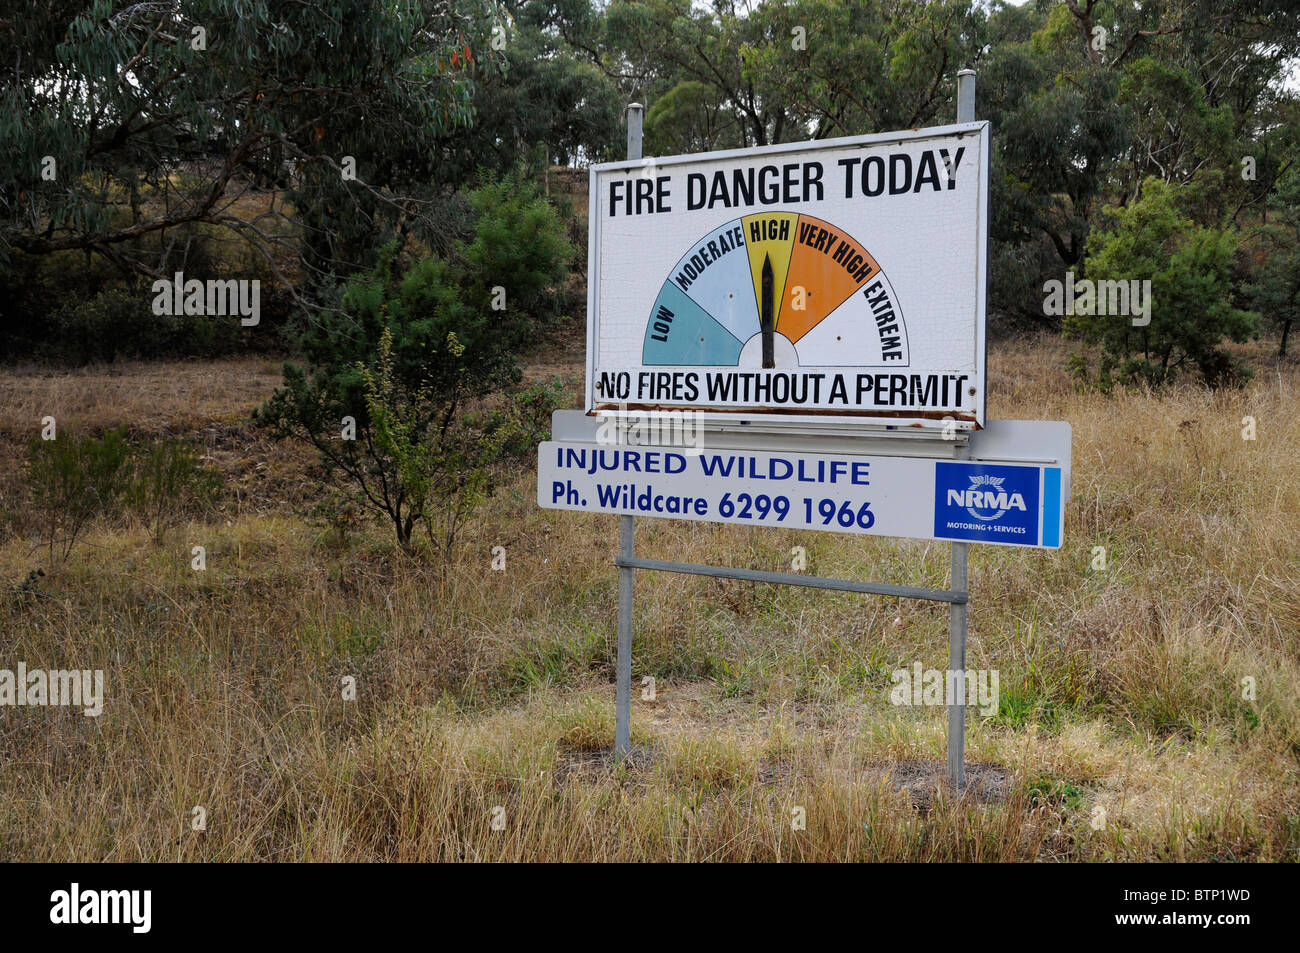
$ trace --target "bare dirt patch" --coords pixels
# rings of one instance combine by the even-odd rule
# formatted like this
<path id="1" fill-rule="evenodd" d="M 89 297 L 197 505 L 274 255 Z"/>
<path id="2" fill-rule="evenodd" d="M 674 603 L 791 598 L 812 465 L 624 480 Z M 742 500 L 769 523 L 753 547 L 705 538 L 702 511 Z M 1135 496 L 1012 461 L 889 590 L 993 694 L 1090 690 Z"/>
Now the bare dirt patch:
<path id="1" fill-rule="evenodd" d="M 647 775 L 662 761 L 661 757 L 653 747 L 633 744 L 622 764 L 616 759 L 612 748 L 592 750 L 561 750 L 557 752 L 553 778 L 556 786 L 573 781 L 596 781 L 610 776 L 621 770 L 631 775 Z"/>
<path id="2" fill-rule="evenodd" d="M 923 814 L 930 813 L 939 797 L 951 798 L 953 793 L 948 776 L 946 763 L 934 761 L 905 760 L 893 762 L 871 762 L 863 768 L 863 779 L 881 781 L 907 794 L 914 807 Z M 1011 772 L 1005 766 L 993 763 L 980 762 L 966 764 L 966 783 L 961 795 L 963 799 L 979 803 L 994 803 L 1006 800 L 1011 790 Z"/>

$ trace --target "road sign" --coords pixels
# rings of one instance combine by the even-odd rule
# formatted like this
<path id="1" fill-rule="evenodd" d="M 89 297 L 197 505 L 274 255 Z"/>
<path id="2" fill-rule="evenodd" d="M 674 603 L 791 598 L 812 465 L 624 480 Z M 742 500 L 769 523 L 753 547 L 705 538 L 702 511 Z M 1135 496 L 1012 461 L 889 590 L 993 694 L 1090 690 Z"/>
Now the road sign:
<path id="1" fill-rule="evenodd" d="M 929 429 L 975 429 L 985 421 L 985 307 L 989 124 L 970 122 L 934 129 L 597 165 L 591 170 L 587 382 L 587 410 L 597 413 L 636 414 L 669 410 L 704 410 L 707 420 L 794 421 L 817 426 L 831 422 Z"/>
<path id="2" fill-rule="evenodd" d="M 602 444 L 593 439 L 560 439 L 539 446 L 538 505 L 548 508 L 907 538 L 1052 548 L 1061 546 L 1070 469 L 1070 426 L 1065 422 L 989 421 L 987 429 L 971 436 L 967 458 L 957 459 L 952 442 L 936 441 L 907 455 L 893 455 L 738 447 L 696 448 Z M 554 432 L 581 437 L 582 415 L 558 411 Z"/>

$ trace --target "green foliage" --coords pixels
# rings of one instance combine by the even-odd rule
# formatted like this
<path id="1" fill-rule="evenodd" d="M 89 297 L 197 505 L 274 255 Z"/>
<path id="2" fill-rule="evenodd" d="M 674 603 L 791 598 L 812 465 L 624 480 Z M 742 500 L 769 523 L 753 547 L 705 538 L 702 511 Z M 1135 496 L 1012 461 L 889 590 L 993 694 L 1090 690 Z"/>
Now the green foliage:
<path id="1" fill-rule="evenodd" d="M 1042 281 L 1082 267 L 1088 236 L 1106 206 L 1136 201 L 1143 180 L 1152 175 L 1189 191 L 1184 208 L 1196 224 L 1223 228 L 1268 194 L 1273 182 L 1296 160 L 1296 96 L 1283 87 L 1287 59 L 1300 54 L 1300 9 L 1277 0 L 1229 0 L 1210 11 L 1200 0 L 1107 0 L 1085 3 L 980 4 L 962 0 L 878 0 L 868 3 L 816 0 L 765 0 L 741 6 L 727 0 L 695 5 L 682 0 L 630 0 L 608 6 L 603 17 L 607 51 L 597 57 L 606 72 L 621 79 L 625 99 L 647 103 L 647 154 L 739 147 L 939 124 L 952 121 L 954 72 L 966 66 L 978 71 L 977 117 L 993 124 L 990 309 L 1023 323 L 1043 324 Z M 1258 180 L 1242 179 L 1238 163 L 1247 153 L 1258 161 Z"/>
<path id="2" fill-rule="evenodd" d="M 1171 184 L 1188 184 L 1208 162 L 1213 169 L 1228 169 L 1234 164 L 1239 146 L 1234 142 L 1233 109 L 1226 103 L 1212 106 L 1195 70 L 1181 64 L 1162 61 L 1156 54 L 1136 58 L 1126 67 L 1118 89 L 1118 98 L 1130 118 L 1130 147 L 1126 160 L 1127 193 L 1132 194 L 1146 176 L 1156 176 Z M 1237 184 L 1241 184 L 1240 176 L 1233 176 Z"/>
<path id="3" fill-rule="evenodd" d="M 718 92 L 705 84 L 694 80 L 680 82 L 656 101 L 646 113 L 644 131 L 644 148 L 647 155 L 668 155 L 707 151 L 717 148 L 724 141 L 724 131 L 729 124 Z"/>
<path id="4" fill-rule="evenodd" d="M 745 16 L 731 4 L 719 4 L 714 9 L 694 5 L 688 0 L 634 0 L 610 5 L 604 17 L 604 37 L 607 54 L 604 67 L 625 77 L 625 100 L 638 100 L 654 112 L 657 101 L 683 83 L 698 83 L 707 88 L 706 100 L 720 104 L 722 111 L 714 128 L 688 131 L 688 142 L 701 146 L 706 135 L 717 149 L 783 141 L 786 114 L 785 103 L 777 99 L 765 104 L 759 88 L 744 79 L 742 53 L 762 38 L 762 28 L 757 16 Z M 658 136 L 666 131 L 661 124 L 664 109 L 677 111 L 671 104 L 656 114 L 651 130 Z"/>
<path id="5" fill-rule="evenodd" d="M 96 362 L 109 362 L 123 357 L 149 359 L 171 356 L 217 357 L 247 350 L 251 344 L 273 340 L 275 336 L 254 337 L 244 333 L 238 317 L 198 315 L 155 316 L 150 306 L 153 297 L 146 287 L 112 288 L 84 298 L 68 295 L 42 323 L 35 339 L 28 342 L 30 353 L 49 363 L 81 366 Z"/>
<path id="6" fill-rule="evenodd" d="M 1257 259 L 1252 281 L 1247 284 L 1246 290 L 1254 306 L 1279 332 L 1279 355 L 1286 356 L 1290 331 L 1300 316 L 1300 172 L 1294 171 L 1269 200 L 1268 209 L 1275 214 L 1273 221 L 1263 223 L 1256 229 Z"/>
<path id="7" fill-rule="evenodd" d="M 994 144 L 990 233 L 992 273 L 1011 280 L 990 282 L 990 308 L 1042 323 L 1041 290 L 1044 279 L 1059 279 L 1064 268 L 1080 270 L 1089 233 L 1107 204 L 1135 202 L 1147 176 L 1198 192 L 1199 201 L 1183 205 L 1197 224 L 1223 227 L 1266 193 L 1279 168 L 1285 168 L 1289 138 L 1276 130 L 1295 127 L 1294 94 L 1283 92 L 1284 60 L 1300 52 L 1300 8 L 1270 0 L 1233 0 L 1209 10 L 1199 3 L 1104 1 L 1094 4 L 1040 3 L 991 9 L 987 27 L 988 50 L 978 65 L 977 117 L 991 120 Z M 1259 181 L 1243 181 L 1238 163 L 1245 154 L 1259 159 Z M 1105 31 L 1105 44 L 1095 44 L 1098 28 Z M 1215 66 L 1232 61 L 1231 71 Z"/>
<path id="8" fill-rule="evenodd" d="M 29 445 L 26 477 L 33 505 L 33 512 L 41 528 L 51 561 L 64 561 L 93 518 L 118 515 L 131 484 L 128 446 L 123 430 L 114 430 L 99 438 L 64 435 L 51 440 L 36 439 Z"/>
<path id="9" fill-rule="evenodd" d="M 535 187 L 510 177 L 495 181 L 485 180 L 467 195 L 477 219 L 473 240 L 464 248 L 460 285 L 473 301 L 490 301 L 494 286 L 506 289 L 506 312 L 496 312 L 494 334 L 508 329 L 512 335 L 510 346 L 521 344 L 536 330 L 533 321 L 554 321 L 564 308 L 565 298 L 551 290 L 566 278 L 566 265 L 573 252 L 555 210 L 537 194 Z M 530 320 L 521 320 L 505 315 L 517 315 Z"/>
<path id="10" fill-rule="evenodd" d="M 954 72 L 966 66 L 978 71 L 977 116 L 993 124 L 990 309 L 1023 322 L 1043 323 L 1041 283 L 1083 265 L 1089 233 L 1109 206 L 1132 204 L 1153 175 L 1183 192 L 1180 208 L 1197 226 L 1249 228 L 1300 158 L 1300 102 L 1285 76 L 1300 51 L 1300 7 L 1286 0 L 1107 0 L 1011 4 L 956 0 L 753 0 L 623 0 L 605 5 L 591 0 L 420 0 L 396 5 L 378 0 L 285 4 L 262 0 L 199 0 L 182 8 L 100 0 L 39 5 L 23 18 L 0 21 L 0 145 L 13 173 L 0 184 L 0 350 L 31 354 L 63 295 L 89 300 L 120 287 L 123 272 L 223 277 L 263 267 L 294 285 L 293 303 L 316 321 L 345 277 L 375 270 L 385 247 L 415 239 L 447 263 L 471 234 L 475 212 L 460 194 L 481 167 L 503 175 L 525 161 L 543 182 L 550 165 L 621 157 L 620 111 L 629 100 L 645 103 L 647 154 L 732 148 L 947 123 L 953 116 Z M 61 312 L 76 360 L 99 359 L 93 327 L 124 303 L 108 299 Z M 1275 271 L 1250 277 L 1261 307 L 1279 307 L 1278 235 L 1264 235 L 1250 266 L 1276 262 Z M 224 327 L 198 323 L 175 331 L 218 352 Z M 31 285 L 30 259 L 58 261 L 39 284 Z M 209 33 L 206 50 L 189 42 L 200 24 Z M 57 159 L 57 178 L 41 176 L 45 156 Z M 355 159 L 355 178 L 341 175 L 344 156 Z M 1256 175 L 1241 175 L 1246 156 Z"/>
<path id="11" fill-rule="evenodd" d="M 522 445 L 531 449 L 546 436 L 535 429 L 531 412 L 546 404 L 544 393 L 533 390 L 495 410 L 460 409 L 434 399 L 429 385 L 412 392 L 395 375 L 391 327 L 383 330 L 375 362 L 357 367 L 365 383 L 365 402 L 375 450 L 387 459 L 389 471 L 406 499 L 406 514 L 398 528 L 399 541 L 408 546 L 412 529 L 423 524 L 430 542 L 448 558 L 458 532 L 479 505 L 495 491 L 502 463 L 509 449 Z M 443 349 L 458 358 L 466 353 L 454 332 L 449 332 Z"/>
<path id="12" fill-rule="evenodd" d="M 0 269 L 17 253 L 40 257 L 72 251 L 107 262 L 118 275 L 161 275 L 187 241 L 186 229 L 200 225 L 252 251 L 260 262 L 296 252 L 309 276 L 346 274 L 373 261 L 373 248 L 398 231 L 437 229 L 429 217 L 432 172 L 440 163 L 440 138 L 469 126 L 475 80 L 499 59 L 486 40 L 499 11 L 496 0 L 321 0 L 303 5 L 266 0 L 194 0 L 181 5 L 95 1 L 39 4 L 16 17 L 0 16 L 0 153 L 6 157 L 6 174 L 0 180 Z M 245 202 L 249 183 L 290 198 L 290 202 Z M 356 176 L 345 181 L 338 165 L 344 155 L 356 159 Z"/>
<path id="13" fill-rule="evenodd" d="M 501 69 L 476 71 L 473 125 L 439 138 L 442 159 L 432 171 L 439 182 L 463 185 L 480 167 L 504 174 L 514 169 L 522 152 L 540 147 L 545 163 L 568 164 L 584 157 L 593 162 L 621 157 L 620 113 L 624 103 L 614 80 L 590 58 L 600 45 L 601 12 L 588 0 L 567 0 L 545 3 L 508 0 L 513 19 L 501 22 L 501 31 L 494 33 L 502 63 Z"/>
<path id="14" fill-rule="evenodd" d="M 61 435 L 51 440 L 36 439 L 30 444 L 25 476 L 34 516 L 52 561 L 64 561 L 92 521 L 132 515 L 159 545 L 168 530 L 188 511 L 213 505 L 220 490 L 220 479 L 215 470 L 201 467 L 199 454 L 180 438 L 166 438 L 144 448 L 133 448 L 120 428 L 100 437 Z"/>
<path id="15" fill-rule="evenodd" d="M 200 466 L 200 455 L 184 440 L 177 438 L 164 438 L 133 455 L 132 479 L 126 494 L 126 502 L 137 519 L 157 545 L 161 545 L 169 528 L 175 525 L 188 509 L 208 507 L 214 503 L 220 488 L 220 478 L 216 471 Z"/>
<path id="16" fill-rule="evenodd" d="M 1111 211 L 1110 229 L 1093 231 L 1087 245 L 1086 274 L 1090 280 L 1151 281 L 1150 321 L 1146 326 L 1134 326 L 1130 314 L 1077 314 L 1064 318 L 1065 335 L 1100 348 L 1099 366 L 1093 371 L 1084 353 L 1073 354 L 1071 366 L 1080 378 L 1107 390 L 1116 383 L 1160 386 L 1181 372 L 1190 372 L 1212 386 L 1240 380 L 1248 372 L 1220 347 L 1224 339 L 1242 342 L 1253 332 L 1256 316 L 1233 306 L 1232 269 L 1238 242 L 1236 230 L 1197 227 L 1175 204 L 1175 190 L 1155 178 L 1146 180 L 1141 199 L 1127 207 Z"/>
<path id="17" fill-rule="evenodd" d="M 1073 812 L 1081 810 L 1083 806 L 1083 791 L 1076 785 L 1064 779 L 1048 775 L 1043 775 L 1027 786 L 1027 794 L 1033 806 L 1043 805 L 1052 807 L 1065 812 Z"/>
<path id="18" fill-rule="evenodd" d="M 361 499 L 392 522 L 399 544 L 409 549 L 414 529 L 422 524 L 443 551 L 451 547 L 457 529 L 492 488 L 492 471 L 508 448 L 516 448 L 536 414 L 536 396 L 526 392 L 520 405 L 512 397 L 521 377 L 515 357 L 558 312 L 564 301 L 559 291 L 570 249 L 557 216 L 529 182 L 516 179 L 483 182 L 465 197 L 476 218 L 468 240 L 455 242 L 447 256 L 425 256 L 403 269 L 395 244 L 385 249 L 373 271 L 354 277 L 343 290 L 340 308 L 309 327 L 300 342 L 310 368 L 286 364 L 284 385 L 256 415 L 276 436 L 305 438 L 319 450 L 332 478 L 342 478 L 359 491 Z M 501 394 L 505 407 L 488 407 L 485 400 Z M 347 439 L 345 417 L 354 422 L 356 439 Z"/>
<path id="19" fill-rule="evenodd" d="M 516 416 L 513 428 L 513 437 L 504 444 L 503 451 L 506 457 L 525 459 L 535 454 L 538 443 L 549 439 L 552 414 L 569 400 L 570 396 L 563 382 L 558 377 L 549 382 L 534 381 L 520 388 L 513 396 L 513 411 Z"/>
<path id="20" fill-rule="evenodd" d="M 475 217 L 468 241 L 456 241 L 446 256 L 431 255 L 415 261 L 404 273 L 397 245 L 387 246 L 371 273 L 355 276 L 342 288 L 341 312 L 321 317 L 308 326 L 297 344 L 312 367 L 331 378 L 326 390 L 353 411 L 364 411 L 357 365 L 372 359 L 384 327 L 393 326 L 395 373 L 412 392 L 427 383 L 436 397 L 445 398 L 461 391 L 476 398 L 514 384 L 519 376 L 512 357 L 519 347 L 531 341 L 540 327 L 558 314 L 564 299 L 552 290 L 563 281 L 570 248 L 556 214 L 529 183 L 513 178 L 484 182 L 465 197 Z M 466 351 L 459 357 L 441 346 L 453 331 Z M 504 310 L 493 310 L 497 287 L 504 291 Z"/>
<path id="21" fill-rule="evenodd" d="M 987 60 L 979 69 L 976 115 L 992 122 L 993 146 L 991 177 L 990 268 L 997 279 L 990 284 L 991 307 L 1042 322 L 1041 287 L 1044 279 L 1059 276 L 1063 266 L 1078 269 L 1097 200 L 1104 196 L 1110 171 L 1128 142 L 1129 113 L 1115 98 L 1121 77 L 1092 63 L 1066 8 L 1058 5 L 1046 16 L 1030 8 L 1005 8 L 992 16 L 988 27 L 991 46 Z"/>
<path id="22" fill-rule="evenodd" d="M 62 363 L 84 364 L 96 361 L 107 361 L 116 356 L 123 340 L 138 340 L 147 335 L 150 328 L 158 323 L 150 312 L 145 295 L 121 289 L 111 289 L 86 298 L 66 297 L 48 318 L 48 336 L 40 350 L 44 356 Z"/>
<path id="23" fill-rule="evenodd" d="M 743 87 L 761 93 L 761 114 L 773 123 L 774 142 L 804 138 L 803 130 L 810 129 L 816 139 L 916 127 L 950 121 L 954 110 L 951 74 L 977 58 L 984 39 L 986 14 L 972 0 L 930 0 L 924 3 L 845 3 L 840 0 L 795 0 L 791 3 L 763 2 L 741 29 L 746 45 L 741 48 Z M 783 116 L 785 129 L 776 129 Z"/>

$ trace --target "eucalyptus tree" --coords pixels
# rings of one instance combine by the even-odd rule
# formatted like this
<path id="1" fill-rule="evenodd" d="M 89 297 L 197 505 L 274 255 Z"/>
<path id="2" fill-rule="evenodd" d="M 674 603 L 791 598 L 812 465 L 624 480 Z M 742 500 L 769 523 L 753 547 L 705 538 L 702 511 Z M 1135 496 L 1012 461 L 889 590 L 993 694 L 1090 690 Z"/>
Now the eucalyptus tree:
<path id="1" fill-rule="evenodd" d="M 355 261 L 335 262 L 381 240 L 363 241 L 358 233 L 429 222 L 428 203 L 410 199 L 438 160 L 437 138 L 471 123 L 475 74 L 491 67 L 490 32 L 499 12 L 491 0 L 325 0 L 308 4 L 269 0 L 96 0 L 90 4 L 49 0 L 0 21 L 0 144 L 9 172 L 0 183 L 0 266 L 13 255 L 48 256 L 70 250 L 109 260 L 124 272 L 157 277 L 182 262 L 178 231 L 199 223 L 248 245 L 278 274 L 286 253 L 298 253 L 308 269 L 345 272 Z M 288 197 L 252 212 L 240 202 L 258 185 Z"/>

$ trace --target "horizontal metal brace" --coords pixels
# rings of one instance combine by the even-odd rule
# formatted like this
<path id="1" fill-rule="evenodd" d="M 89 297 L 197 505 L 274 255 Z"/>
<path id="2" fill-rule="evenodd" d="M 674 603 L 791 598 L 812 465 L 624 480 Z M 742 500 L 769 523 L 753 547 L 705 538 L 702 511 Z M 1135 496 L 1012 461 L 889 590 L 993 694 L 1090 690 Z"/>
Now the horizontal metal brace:
<path id="1" fill-rule="evenodd" d="M 820 577 L 789 573 L 741 569 L 671 561 L 619 556 L 614 561 L 618 568 L 644 569 L 775 584 L 780 584 L 890 596 L 964 605 L 969 601 L 967 591 L 939 590 Z"/>

